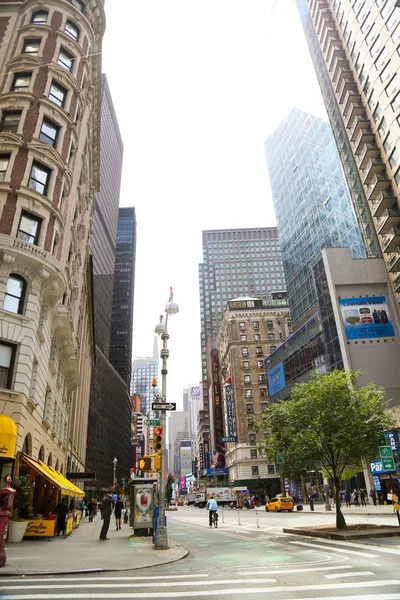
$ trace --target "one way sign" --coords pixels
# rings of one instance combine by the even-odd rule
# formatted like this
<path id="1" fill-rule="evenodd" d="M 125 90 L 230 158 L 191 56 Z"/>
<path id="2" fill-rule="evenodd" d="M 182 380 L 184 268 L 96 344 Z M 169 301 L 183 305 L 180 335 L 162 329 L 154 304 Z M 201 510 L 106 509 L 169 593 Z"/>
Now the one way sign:
<path id="1" fill-rule="evenodd" d="M 175 411 L 176 409 L 176 403 L 165 403 L 159 402 L 157 403 L 153 402 L 152 405 L 152 410 L 155 411 Z"/>

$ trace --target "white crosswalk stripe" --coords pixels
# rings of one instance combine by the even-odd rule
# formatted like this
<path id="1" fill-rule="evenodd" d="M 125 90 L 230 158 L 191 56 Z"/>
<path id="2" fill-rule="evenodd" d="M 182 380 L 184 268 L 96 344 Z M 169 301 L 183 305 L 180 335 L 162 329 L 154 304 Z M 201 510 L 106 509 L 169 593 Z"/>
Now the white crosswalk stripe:
<path id="1" fill-rule="evenodd" d="M 320 549 L 331 552 L 336 553 L 351 555 L 361 556 L 367 558 L 379 558 L 378 555 L 351 549 L 347 547 L 345 548 L 341 548 L 333 547 L 327 544 L 325 545 L 321 544 L 319 539 L 318 543 L 310 542 L 291 541 L 289 544 L 294 545 L 306 547 L 310 547 L 315 550 L 316 549 Z"/>

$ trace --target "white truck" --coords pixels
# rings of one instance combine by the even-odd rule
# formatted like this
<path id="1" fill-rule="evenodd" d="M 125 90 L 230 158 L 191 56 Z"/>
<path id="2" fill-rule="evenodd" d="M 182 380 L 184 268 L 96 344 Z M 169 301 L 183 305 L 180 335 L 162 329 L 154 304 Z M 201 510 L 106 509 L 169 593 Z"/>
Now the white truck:
<path id="1" fill-rule="evenodd" d="M 221 506 L 229 505 L 232 501 L 234 497 L 232 493 L 232 489 L 228 487 L 208 487 L 205 491 L 196 493 L 196 498 L 193 505 L 200 508 L 204 508 L 210 496 L 213 495 L 216 500 L 218 505 Z"/>

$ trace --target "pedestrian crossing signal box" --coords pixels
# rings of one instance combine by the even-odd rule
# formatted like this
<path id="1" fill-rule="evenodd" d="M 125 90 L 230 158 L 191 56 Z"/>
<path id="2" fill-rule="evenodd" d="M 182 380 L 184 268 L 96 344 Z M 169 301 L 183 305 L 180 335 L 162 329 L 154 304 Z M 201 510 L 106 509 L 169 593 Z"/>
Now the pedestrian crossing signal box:
<path id="1" fill-rule="evenodd" d="M 153 456 L 144 456 L 139 459 L 138 464 L 138 470 L 145 472 L 159 472 L 161 469 L 161 455 L 155 455 Z"/>
<path id="2" fill-rule="evenodd" d="M 153 430 L 153 445 L 154 451 L 158 453 L 162 453 L 163 441 L 163 427 L 159 426 L 155 426 Z"/>

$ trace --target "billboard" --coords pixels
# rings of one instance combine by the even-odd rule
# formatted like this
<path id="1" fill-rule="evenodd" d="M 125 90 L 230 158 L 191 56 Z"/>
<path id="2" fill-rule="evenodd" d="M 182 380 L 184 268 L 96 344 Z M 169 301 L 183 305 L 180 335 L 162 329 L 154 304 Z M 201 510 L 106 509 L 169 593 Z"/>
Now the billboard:
<path id="1" fill-rule="evenodd" d="M 268 380 L 268 384 L 269 394 L 271 396 L 276 393 L 285 388 L 286 384 L 285 379 L 283 363 L 282 362 L 268 372 L 267 376 Z"/>
<path id="2" fill-rule="evenodd" d="M 339 304 L 347 339 L 352 340 L 387 337 L 392 337 L 395 335 L 393 326 L 391 321 L 385 296 L 376 296 L 374 297 L 344 298 L 339 299 Z"/>
<path id="3" fill-rule="evenodd" d="M 225 390 L 225 399 L 226 413 L 227 435 L 228 437 L 235 436 L 233 412 L 232 393 L 231 378 L 229 378 L 224 386 Z"/>

